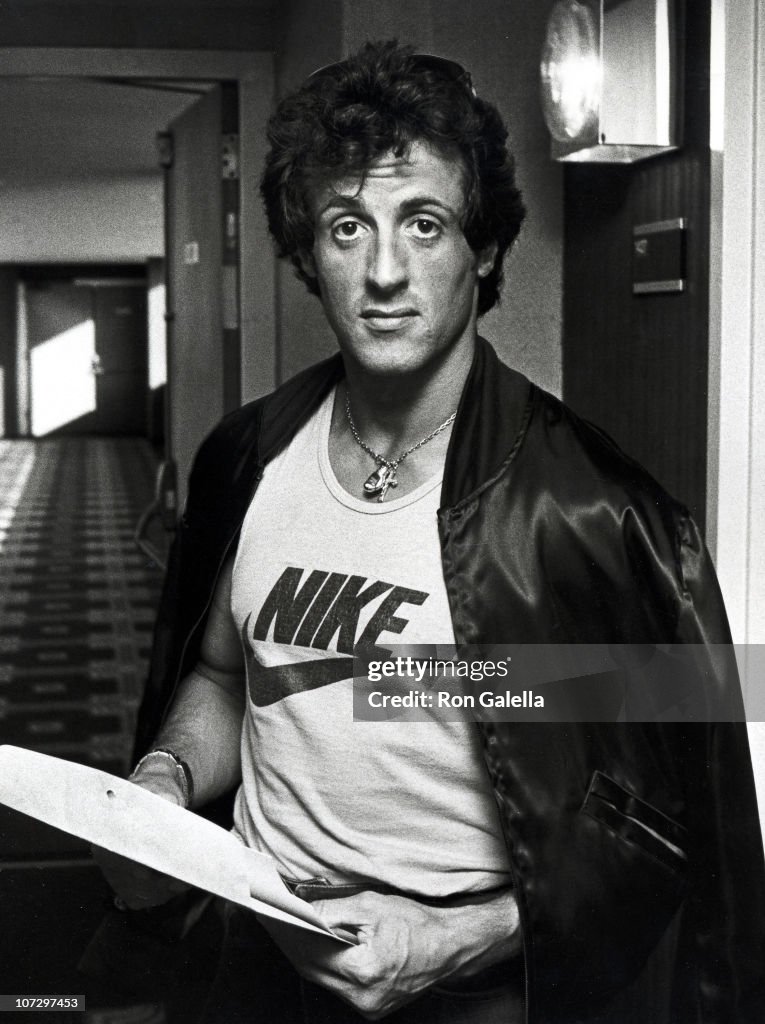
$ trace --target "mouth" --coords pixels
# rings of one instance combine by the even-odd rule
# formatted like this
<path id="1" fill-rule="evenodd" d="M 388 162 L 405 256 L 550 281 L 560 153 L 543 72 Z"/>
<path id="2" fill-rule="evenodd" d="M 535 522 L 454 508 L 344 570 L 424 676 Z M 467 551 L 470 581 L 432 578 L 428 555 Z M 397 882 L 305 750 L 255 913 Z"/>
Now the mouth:
<path id="1" fill-rule="evenodd" d="M 407 324 L 418 315 L 417 311 L 409 307 L 392 309 L 370 308 L 362 311 L 361 317 L 371 329 L 378 331 L 394 331 Z"/>

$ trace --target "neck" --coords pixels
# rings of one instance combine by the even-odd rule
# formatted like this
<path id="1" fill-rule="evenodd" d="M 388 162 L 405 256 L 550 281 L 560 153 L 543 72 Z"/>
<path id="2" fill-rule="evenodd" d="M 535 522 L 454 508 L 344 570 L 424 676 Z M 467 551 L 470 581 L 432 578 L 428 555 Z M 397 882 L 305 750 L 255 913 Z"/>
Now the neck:
<path id="1" fill-rule="evenodd" d="M 346 376 L 344 384 L 357 429 L 367 443 L 380 446 L 380 451 L 407 447 L 426 435 L 455 412 L 472 362 L 474 346 L 462 348 L 440 365 L 405 374 L 385 376 L 369 374 L 356 364 L 346 359 L 345 364 Z M 341 393 L 344 406 L 345 393 Z"/>

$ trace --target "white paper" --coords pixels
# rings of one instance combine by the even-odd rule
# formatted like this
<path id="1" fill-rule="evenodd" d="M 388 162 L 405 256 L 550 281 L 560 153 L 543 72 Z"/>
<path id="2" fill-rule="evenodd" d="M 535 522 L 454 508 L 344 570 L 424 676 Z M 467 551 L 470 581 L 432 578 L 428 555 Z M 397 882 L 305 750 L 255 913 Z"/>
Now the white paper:
<path id="1" fill-rule="evenodd" d="M 309 903 L 291 894 L 284 884 L 271 858 L 249 849 L 222 828 L 123 779 L 89 767 L 14 746 L 0 744 L 0 803 L 101 847 L 275 919 L 346 941 L 332 934 Z"/>

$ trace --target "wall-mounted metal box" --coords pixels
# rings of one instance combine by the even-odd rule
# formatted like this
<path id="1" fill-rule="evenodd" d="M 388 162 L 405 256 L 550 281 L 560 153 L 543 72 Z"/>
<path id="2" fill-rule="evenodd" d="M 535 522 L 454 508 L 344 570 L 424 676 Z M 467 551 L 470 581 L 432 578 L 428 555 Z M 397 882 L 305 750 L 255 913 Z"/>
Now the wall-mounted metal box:
<path id="1" fill-rule="evenodd" d="M 680 140 L 680 100 L 681 62 L 678 41 L 676 0 L 559 0 L 551 11 L 541 66 L 543 112 L 552 137 L 552 155 L 557 161 L 631 163 L 678 147 Z"/>

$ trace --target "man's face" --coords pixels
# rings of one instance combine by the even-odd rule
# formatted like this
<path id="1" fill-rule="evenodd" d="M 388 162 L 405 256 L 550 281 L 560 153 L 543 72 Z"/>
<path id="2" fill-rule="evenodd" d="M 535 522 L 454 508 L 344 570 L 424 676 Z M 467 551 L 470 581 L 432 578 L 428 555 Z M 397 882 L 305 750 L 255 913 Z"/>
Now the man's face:
<path id="1" fill-rule="evenodd" d="M 414 143 L 406 157 L 384 156 L 369 169 L 363 181 L 355 175 L 336 178 L 317 188 L 313 196 L 315 239 L 313 251 L 304 258 L 305 270 L 317 278 L 324 308 L 345 357 L 367 372 L 384 375 L 412 373 L 457 354 L 471 353 L 475 340 L 478 279 L 492 270 L 494 246 L 479 255 L 470 249 L 460 226 L 465 209 L 463 173 L 459 159 L 446 157 L 423 143 Z"/>

